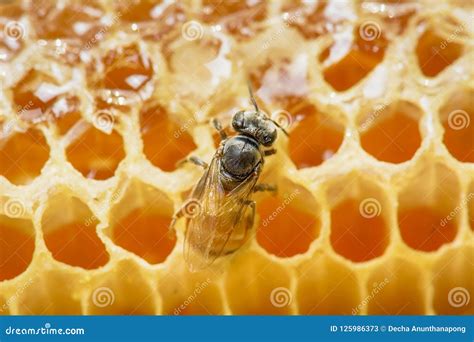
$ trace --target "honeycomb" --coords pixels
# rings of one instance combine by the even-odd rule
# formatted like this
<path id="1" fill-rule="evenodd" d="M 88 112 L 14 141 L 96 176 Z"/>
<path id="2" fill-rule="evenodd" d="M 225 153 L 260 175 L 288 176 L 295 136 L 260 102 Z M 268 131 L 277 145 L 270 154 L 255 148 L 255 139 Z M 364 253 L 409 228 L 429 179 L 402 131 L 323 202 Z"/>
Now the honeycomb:
<path id="1" fill-rule="evenodd" d="M 132 314 L 136 315 L 255 314 L 382 314 L 474 314 L 474 184 L 474 124 L 473 1 L 375 1 L 161 1 L 135 0 L 101 1 L 6 1 L 0 2 L 0 315 L 56 314 Z M 277 155 L 267 157 L 260 181 L 278 185 L 277 194 L 255 193 L 256 215 L 249 241 L 236 253 L 219 258 L 210 268 L 190 273 L 182 257 L 186 220 L 179 220 L 174 231 L 168 229 L 174 212 L 181 207 L 203 170 L 180 160 L 194 154 L 209 163 L 220 140 L 208 121 L 217 117 L 228 130 L 233 112 L 251 107 L 246 87 L 249 79 L 260 107 L 289 132 L 289 137 L 280 134 L 276 142 Z"/>

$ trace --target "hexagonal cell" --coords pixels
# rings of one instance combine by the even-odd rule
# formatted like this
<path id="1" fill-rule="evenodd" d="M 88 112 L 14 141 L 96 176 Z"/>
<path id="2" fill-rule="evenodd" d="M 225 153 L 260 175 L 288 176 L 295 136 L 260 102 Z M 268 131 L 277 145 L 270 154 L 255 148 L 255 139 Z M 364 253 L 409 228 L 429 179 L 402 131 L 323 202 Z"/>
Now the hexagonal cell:
<path id="1" fill-rule="evenodd" d="M 461 55 L 463 51 L 463 46 L 448 38 L 449 35 L 445 37 L 439 34 L 434 27 L 427 27 L 424 32 L 419 38 L 416 48 L 416 52 L 419 66 L 423 74 L 428 77 L 435 77 L 447 67 L 456 61 Z"/>
<path id="2" fill-rule="evenodd" d="M 173 215 L 173 203 L 164 193 L 149 185 L 135 181 L 129 183 L 128 188 L 117 204 L 113 206 L 110 216 L 110 224 L 106 231 L 115 244 L 135 254 L 144 259 L 151 264 L 156 264 L 164 262 L 175 246 L 176 242 L 176 236 L 175 232 L 169 230 L 171 219 Z"/>
<path id="3" fill-rule="evenodd" d="M 80 276 L 64 270 L 48 270 L 42 267 L 41 271 L 36 272 L 27 277 L 24 283 L 20 283 L 18 289 L 19 295 L 17 299 L 18 305 L 18 314 L 23 315 L 79 315 L 83 314 L 79 293 L 81 284 Z"/>
<path id="4" fill-rule="evenodd" d="M 440 256 L 434 267 L 432 276 L 434 288 L 433 304 L 436 314 L 445 315 L 474 315 L 474 301 L 471 299 L 474 294 L 474 284 L 472 260 L 474 260 L 474 247 L 471 243 L 447 251 Z"/>
<path id="5" fill-rule="evenodd" d="M 294 120 L 294 124 L 290 127 L 289 150 L 290 157 L 298 169 L 317 166 L 334 155 L 338 150 L 342 143 L 344 136 L 344 126 L 330 117 L 330 115 L 319 111 L 311 104 L 302 101 L 286 109 L 291 115 Z"/>
<path id="6" fill-rule="evenodd" d="M 225 279 L 225 295 L 228 301 L 232 314 L 237 315 L 266 315 L 289 314 L 291 311 L 291 305 L 294 295 L 290 289 L 290 278 L 285 267 L 278 264 L 267 259 L 261 255 L 247 250 L 241 250 L 231 261 L 231 265 Z"/>
<path id="7" fill-rule="evenodd" d="M 99 238 L 96 231 L 97 219 L 88 206 L 66 189 L 56 193 L 49 197 L 47 206 L 43 214 L 41 222 L 45 243 L 52 255 L 56 260 L 72 266 L 77 266 L 86 269 L 95 269 L 103 266 L 110 260 L 104 244 Z"/>
<path id="8" fill-rule="evenodd" d="M 320 226 L 320 208 L 317 202 L 311 193 L 305 188 L 288 181 L 278 183 L 278 196 L 264 195 L 263 199 L 258 199 L 257 208 L 257 212 L 259 219 L 259 225 L 256 231 L 257 242 L 268 252 L 279 257 L 290 257 L 307 252 L 312 242 L 319 236 Z"/>
<path id="9" fill-rule="evenodd" d="M 367 294 L 362 303 L 367 306 L 367 314 L 372 315 L 421 315 L 426 314 L 425 310 L 426 304 L 426 284 L 422 276 L 424 270 L 417 266 L 409 262 L 402 259 L 393 259 L 376 268 L 371 274 L 365 286 Z"/>
<path id="10" fill-rule="evenodd" d="M 218 280 L 212 272 L 207 272 L 203 271 L 196 273 L 189 272 L 183 264 L 178 265 L 173 265 L 173 270 L 168 272 L 159 279 L 159 291 L 162 296 L 163 304 L 163 310 L 162 314 L 167 315 L 225 315 L 223 305 L 224 300 L 218 286 Z"/>
<path id="11" fill-rule="evenodd" d="M 181 123 L 163 108 L 160 104 L 154 102 L 150 102 L 145 104 L 140 113 L 140 120 L 141 134 L 143 141 L 143 151 L 146 157 L 152 164 L 161 169 L 168 172 L 174 171 L 177 167 L 176 163 L 184 158 L 197 147 L 190 133 L 190 130 L 196 122 L 192 118 L 184 123 Z"/>
<path id="12" fill-rule="evenodd" d="M 390 206 L 382 188 L 368 179 L 368 175 L 352 173 L 331 184 L 327 192 L 327 196 L 331 207 L 331 232 L 330 237 L 331 245 L 335 252 L 344 257 L 355 262 L 365 262 L 383 255 L 390 241 L 389 223 L 390 217 Z"/>
<path id="13" fill-rule="evenodd" d="M 349 268 L 336 261 L 329 257 L 322 254 L 317 254 L 312 257 L 312 259 L 299 266 L 297 270 L 298 274 L 296 299 L 298 303 L 299 310 L 299 314 L 306 315 L 350 315 L 360 302 L 360 294 L 358 281 L 354 272 Z"/>
<path id="14" fill-rule="evenodd" d="M 42 72 L 31 68 L 23 77 L 11 90 L 13 103 L 17 106 L 16 115 L 25 122 L 36 124 L 44 121 L 55 122 L 58 126 L 61 134 L 65 133 L 80 117 L 79 108 L 80 101 L 78 97 L 67 92 L 54 78 Z"/>
<path id="15" fill-rule="evenodd" d="M 444 137 L 443 142 L 453 157 L 462 162 L 467 162 L 474 163 L 474 90 L 471 88 L 460 88 L 451 94 L 448 98 L 447 102 L 439 109 L 439 114 L 444 130 Z"/>
<path id="16" fill-rule="evenodd" d="M 156 293 L 153 289 L 148 279 L 141 273 L 139 265 L 132 261 L 128 260 L 123 260 L 117 264 L 113 272 L 108 272 L 91 286 L 91 291 L 87 300 L 88 304 L 87 314 L 92 315 L 153 315 L 157 314 L 157 304 Z"/>
<path id="17" fill-rule="evenodd" d="M 359 127 L 361 143 L 362 148 L 378 160 L 393 163 L 401 163 L 411 159 L 421 145 L 421 135 L 419 129 L 419 120 L 423 114 L 420 108 L 410 102 L 402 101 L 398 101 L 388 106 L 383 104 L 369 109 L 367 114 L 363 114 Z"/>
<path id="18" fill-rule="evenodd" d="M 12 279 L 24 272 L 28 267 L 32 260 L 35 247 L 35 234 L 33 224 L 31 220 L 11 217 L 4 215 L 0 215 L 0 282 L 5 280 Z M 9 203 L 12 205 L 10 209 L 15 210 L 11 201 L 6 203 L 5 207 L 9 207 Z"/>
<path id="19" fill-rule="evenodd" d="M 372 27 L 365 27 L 366 23 L 360 26 L 355 28 L 353 32 L 354 41 L 348 52 L 342 51 L 344 57 L 332 63 L 324 69 L 323 75 L 325 80 L 337 91 L 341 92 L 349 89 L 357 84 L 364 78 L 383 60 L 386 48 L 388 44 L 380 27 L 376 25 Z M 337 56 L 341 55 L 341 48 L 345 48 L 344 44 L 336 42 L 325 51 L 323 51 L 321 56 L 322 62 L 332 60 L 333 56 Z"/>
<path id="20" fill-rule="evenodd" d="M 113 177 L 118 166 L 125 157 L 125 153 L 123 143 L 123 139 L 121 135 L 113 130 L 109 135 L 91 125 L 86 124 L 83 131 L 77 138 L 70 143 L 66 150 L 66 155 L 68 160 L 76 170 L 78 170 L 84 177 L 99 180 L 104 180 Z"/>
<path id="21" fill-rule="evenodd" d="M 443 245 L 453 241 L 457 234 L 460 221 L 460 213 L 462 209 L 460 205 L 460 187 L 457 174 L 448 167 L 439 162 L 427 161 L 417 165 L 415 173 L 405 178 L 405 183 L 399 196 L 398 217 L 398 222 L 401 235 L 404 241 L 408 246 L 417 250 L 428 252 L 435 251 Z"/>
<path id="22" fill-rule="evenodd" d="M 265 19 L 267 10 L 266 7 L 267 5 L 265 1 L 260 0 L 249 2 L 232 1 L 219 3 L 217 6 L 214 0 L 204 0 L 202 3 L 202 18 L 204 22 L 212 24 L 222 24 L 230 34 L 245 38 L 252 38 L 259 30 L 258 23 Z"/>
<path id="23" fill-rule="evenodd" d="M 41 131 L 32 128 L 24 132 L 16 132 L 9 136 L 0 138 L 0 174 L 6 178 L 12 183 L 16 185 L 23 185 L 32 182 L 35 178 L 39 176 L 43 167 L 49 158 L 50 149 L 44 136 Z"/>

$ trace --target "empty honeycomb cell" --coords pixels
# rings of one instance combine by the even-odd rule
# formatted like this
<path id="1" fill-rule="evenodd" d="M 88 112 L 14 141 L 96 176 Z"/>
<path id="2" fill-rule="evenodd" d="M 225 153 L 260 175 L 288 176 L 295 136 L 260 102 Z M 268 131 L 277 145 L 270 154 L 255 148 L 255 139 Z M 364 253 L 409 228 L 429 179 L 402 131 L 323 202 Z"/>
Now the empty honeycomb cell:
<path id="1" fill-rule="evenodd" d="M 421 136 L 419 128 L 419 120 L 422 115 L 422 110 L 410 102 L 400 101 L 388 106 L 382 105 L 376 106 L 370 110 L 368 114 L 364 114 L 362 124 L 359 126 L 361 143 L 362 148 L 373 156 L 378 160 L 393 163 L 401 163 L 411 159 L 421 145 Z"/>
<path id="2" fill-rule="evenodd" d="M 419 66 L 424 75 L 428 77 L 435 77 L 447 67 L 456 61 L 461 55 L 463 50 L 463 46 L 447 38 L 444 38 L 439 35 L 431 28 L 427 28 L 419 39 L 416 48 L 416 52 Z"/>
<path id="3" fill-rule="evenodd" d="M 448 100 L 440 109 L 439 113 L 444 129 L 444 144 L 447 148 L 453 157 L 462 162 L 467 162 L 474 163 L 474 89 L 461 88 L 453 93 Z"/>
<path id="4" fill-rule="evenodd" d="M 372 315 L 421 315 L 425 314 L 426 301 L 425 298 L 426 286 L 422 274 L 422 269 L 418 266 L 402 259 L 393 259 L 376 268 L 368 279 L 366 285 L 366 295 L 362 302 L 363 306 L 367 306 L 367 314 Z"/>
<path id="5" fill-rule="evenodd" d="M 80 290 L 80 279 L 77 275 L 73 275 L 64 270 L 49 270 L 44 269 L 40 270 L 36 270 L 18 284 L 17 292 L 18 314 L 23 315 L 78 315 L 83 314 L 80 299 L 78 293 Z"/>
<path id="6" fill-rule="evenodd" d="M 140 114 L 140 120 L 141 134 L 143 142 L 143 151 L 146 157 L 152 164 L 165 171 L 169 172 L 174 171 L 177 167 L 177 162 L 185 158 L 189 153 L 197 148 L 197 147 L 190 133 L 193 121 L 181 124 L 170 115 L 160 104 L 150 103 L 145 105 Z"/>
<path id="7" fill-rule="evenodd" d="M 438 163 L 429 163 L 421 165 L 418 172 L 409 179 L 399 196 L 398 223 L 401 235 L 405 243 L 412 248 L 427 252 L 435 251 L 443 245 L 452 241 L 456 236 L 460 219 L 460 213 L 462 208 L 460 204 L 460 186 L 455 173 L 445 165 Z"/>
<path id="8" fill-rule="evenodd" d="M 355 40 L 350 49 L 343 58 L 336 62 L 325 68 L 323 74 L 325 80 L 337 91 L 344 91 L 349 89 L 355 85 L 365 77 L 383 60 L 388 42 L 384 37 L 380 27 L 376 25 L 372 28 L 376 31 L 368 31 L 368 28 L 361 26 L 355 29 L 353 34 Z M 326 61 L 334 54 L 340 54 L 340 44 L 334 44 L 328 48 L 331 52 L 327 53 L 328 58 Z"/>
<path id="9" fill-rule="evenodd" d="M 65 193 L 57 193 L 50 197 L 48 204 L 43 214 L 41 223 L 45 242 L 48 249 L 56 260 L 72 266 L 77 266 L 86 269 L 95 269 L 104 266 L 109 260 L 109 256 L 102 241 L 97 237 L 96 227 L 98 220 L 86 204 L 76 197 L 65 190 Z M 56 210 L 59 206 L 62 210 Z"/>
<path id="10" fill-rule="evenodd" d="M 307 252 L 311 243 L 319 236 L 320 224 L 319 215 L 320 209 L 314 198 L 309 191 L 304 188 L 292 183 L 286 189 L 280 186 L 278 190 L 278 196 L 267 196 L 263 199 L 258 201 L 257 208 L 257 212 L 260 219 L 256 237 L 259 244 L 268 252 L 280 257 L 290 257 L 299 254 L 303 254 Z"/>
<path id="11" fill-rule="evenodd" d="M 148 185 L 137 182 L 132 182 L 125 194 L 112 210 L 110 227 L 106 231 L 111 237 L 114 243 L 144 259 L 151 264 L 163 263 L 175 246 L 176 242 L 176 235 L 174 231 L 170 231 L 170 224 L 173 213 L 173 203 L 164 193 Z"/>
<path id="12" fill-rule="evenodd" d="M 432 280 L 434 287 L 433 305 L 436 314 L 443 315 L 474 315 L 474 304 L 473 300 L 474 290 L 474 282 L 472 261 L 474 257 L 474 247 L 471 243 L 447 251 L 440 256 L 433 269 Z"/>
<path id="13" fill-rule="evenodd" d="M 286 110 L 292 115 L 294 121 L 290 127 L 289 150 L 290 157 L 298 169 L 317 166 L 322 163 L 336 153 L 341 145 L 344 138 L 344 126 L 332 119 L 329 114 L 319 112 L 312 104 L 301 102 L 299 104 L 290 107 Z"/>
<path id="14" fill-rule="evenodd" d="M 163 277 L 159 280 L 159 290 L 162 295 L 163 305 L 163 310 L 162 314 L 167 315 L 220 315 L 224 314 L 223 299 L 217 283 L 218 280 L 212 272 L 207 272 L 191 273 L 182 265 L 173 265 L 173 271 L 165 273 Z"/>
<path id="15" fill-rule="evenodd" d="M 35 247 L 33 223 L 29 220 L 25 219 L 13 218 L 4 215 L 0 215 L 0 282 L 5 280 L 12 279 L 21 274 L 28 268 L 32 260 Z M 6 202 L 10 204 L 15 202 Z"/>
<path id="16" fill-rule="evenodd" d="M 125 260 L 114 266 L 114 271 L 103 275 L 103 279 L 101 279 L 91 287 L 90 294 L 87 299 L 88 305 L 88 310 L 87 314 L 92 315 L 153 315 L 157 313 L 157 302 L 156 295 L 148 279 L 141 273 L 140 268 L 134 261 Z"/>
<path id="17" fill-rule="evenodd" d="M 123 139 L 120 134 L 113 130 L 109 135 L 91 125 L 87 125 L 84 132 L 78 137 L 67 147 L 66 152 L 67 158 L 74 168 L 80 172 L 84 177 L 99 180 L 104 180 L 113 177 L 118 166 L 125 156 L 123 143 Z"/>
<path id="18" fill-rule="evenodd" d="M 361 299 L 357 277 L 354 271 L 329 257 L 318 252 L 308 261 L 298 266 L 297 279 L 297 292 L 295 297 L 299 308 L 299 314 L 306 315 L 350 315 L 359 304 Z"/>
<path id="19" fill-rule="evenodd" d="M 291 304 L 294 299 L 294 295 L 290 288 L 290 279 L 286 269 L 282 266 L 265 258 L 255 252 L 245 251 L 239 251 L 231 261 L 231 265 L 225 278 L 225 290 L 226 294 L 232 314 L 239 315 L 264 315 L 287 314 L 291 313 Z"/>
<path id="20" fill-rule="evenodd" d="M 379 184 L 373 182 L 370 175 L 355 171 L 329 182 L 326 194 L 330 208 L 331 226 L 330 239 L 331 245 L 335 252 L 344 257 L 355 262 L 364 262 L 383 255 L 390 241 L 389 222 L 391 213 L 390 206 L 382 189 Z"/>
<path id="21" fill-rule="evenodd" d="M 49 158 L 50 149 L 42 132 L 36 129 L 32 128 L 24 132 L 16 132 L 9 136 L 0 139 L 0 174 L 14 184 L 19 185 L 27 184 L 31 182 L 40 175 L 42 169 Z"/>

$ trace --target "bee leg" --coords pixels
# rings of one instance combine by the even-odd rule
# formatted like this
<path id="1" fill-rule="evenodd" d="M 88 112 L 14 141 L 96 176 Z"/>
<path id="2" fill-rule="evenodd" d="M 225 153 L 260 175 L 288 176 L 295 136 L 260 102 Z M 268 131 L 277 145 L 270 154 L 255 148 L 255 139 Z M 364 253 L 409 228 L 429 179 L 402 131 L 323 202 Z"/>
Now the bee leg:
<path id="1" fill-rule="evenodd" d="M 277 186 L 273 184 L 260 183 L 255 185 L 253 191 L 255 192 L 259 192 L 268 191 L 276 193 L 277 191 Z"/>
<path id="2" fill-rule="evenodd" d="M 183 218 L 183 214 L 182 209 L 184 208 L 180 208 L 177 212 L 175 212 L 173 216 L 170 224 L 168 230 L 169 233 L 173 231 L 175 228 L 176 223 L 182 216 Z"/>
<path id="3" fill-rule="evenodd" d="M 276 149 L 272 148 L 273 149 L 265 150 L 264 152 L 264 156 L 268 156 L 276 154 L 277 150 L 276 152 Z"/>
<path id="4" fill-rule="evenodd" d="M 178 161 L 176 164 L 178 167 L 181 166 L 187 162 L 190 162 L 194 164 L 202 167 L 207 170 L 208 164 L 198 157 L 196 156 L 191 156 L 186 158 L 185 158 Z"/>
<path id="5" fill-rule="evenodd" d="M 227 135 L 222 126 L 219 120 L 215 118 L 212 121 L 212 123 L 214 127 L 218 132 L 220 136 L 221 140 L 223 140 L 227 139 Z"/>

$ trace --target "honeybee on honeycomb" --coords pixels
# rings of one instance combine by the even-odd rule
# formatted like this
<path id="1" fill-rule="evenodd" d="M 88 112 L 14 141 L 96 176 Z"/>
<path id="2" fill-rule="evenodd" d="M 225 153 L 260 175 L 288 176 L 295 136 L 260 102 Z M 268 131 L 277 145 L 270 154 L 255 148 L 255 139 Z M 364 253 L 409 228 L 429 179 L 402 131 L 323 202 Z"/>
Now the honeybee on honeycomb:
<path id="1" fill-rule="evenodd" d="M 474 89 L 472 0 L 413 1 L 369 0 L 262 1 L 54 0 L 0 0 L 0 315 L 119 315 L 237 315 L 241 314 L 302 315 L 469 315 L 474 313 L 474 165 Z M 205 199 L 192 193 L 204 170 L 180 161 L 192 158 L 209 162 L 220 148 L 220 137 L 229 136 L 235 142 L 253 135 L 231 122 L 238 112 L 250 108 L 247 80 L 266 122 L 289 132 L 270 140 L 277 153 L 267 158 L 257 180 L 277 191 L 254 192 L 255 213 L 249 221 L 247 210 L 234 221 L 247 232 L 237 243 L 205 260 L 205 267 L 188 267 L 183 249 L 187 230 L 195 234 L 195 250 L 209 250 L 208 232 L 216 227 L 189 230 L 191 222 L 203 222 L 200 206 L 214 202 L 207 188 Z M 174 214 L 191 200 L 193 204 L 171 228 Z M 236 170 L 248 159 L 234 151 Z M 199 260 L 191 252 L 188 264 Z M 218 133 L 211 124 L 221 122 Z"/>

